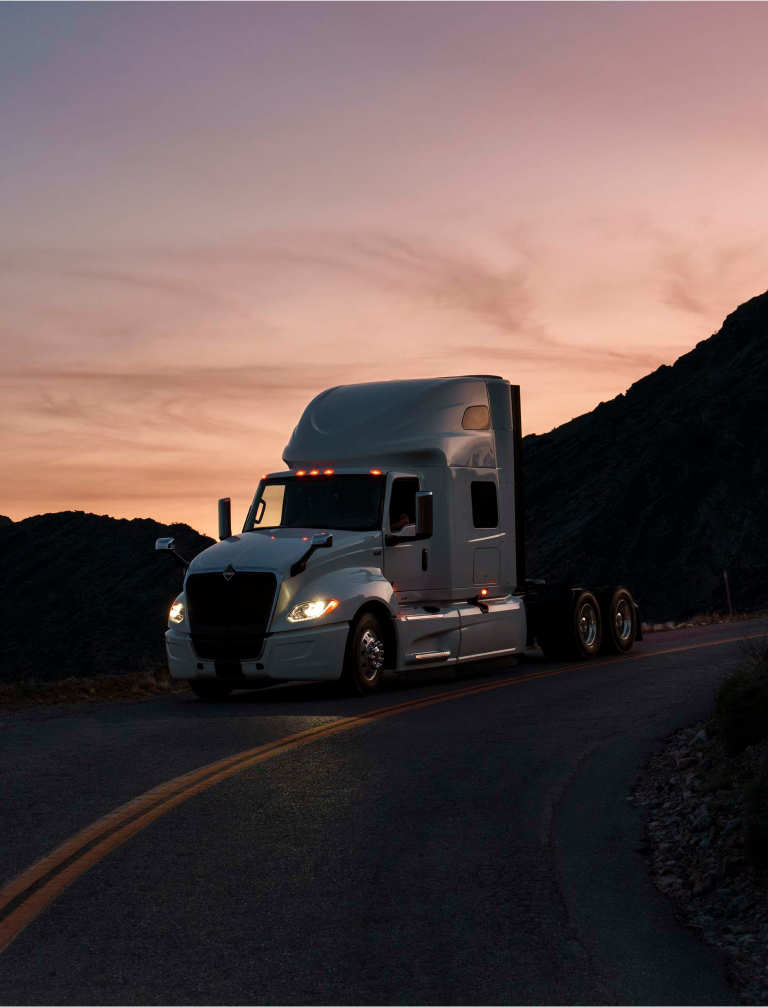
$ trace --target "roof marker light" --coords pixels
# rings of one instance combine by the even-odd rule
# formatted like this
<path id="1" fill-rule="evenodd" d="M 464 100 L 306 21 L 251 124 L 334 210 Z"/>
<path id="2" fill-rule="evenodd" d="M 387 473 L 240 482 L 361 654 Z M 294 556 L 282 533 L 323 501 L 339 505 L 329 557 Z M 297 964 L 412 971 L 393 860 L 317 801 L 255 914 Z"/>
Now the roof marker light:
<path id="1" fill-rule="evenodd" d="M 334 474 L 335 469 L 327 469 L 322 473 L 325 475 L 330 475 Z"/>
<path id="2" fill-rule="evenodd" d="M 305 470 L 298 470 L 296 473 L 297 476 L 302 476 L 306 475 L 306 474 Z"/>
<path id="3" fill-rule="evenodd" d="M 312 476 L 316 476 L 319 475 L 319 470 L 315 469 L 316 470 L 311 470 L 309 474 Z"/>
<path id="4" fill-rule="evenodd" d="M 381 470 L 375 469 L 371 469 L 369 474 L 378 475 L 382 475 Z"/>

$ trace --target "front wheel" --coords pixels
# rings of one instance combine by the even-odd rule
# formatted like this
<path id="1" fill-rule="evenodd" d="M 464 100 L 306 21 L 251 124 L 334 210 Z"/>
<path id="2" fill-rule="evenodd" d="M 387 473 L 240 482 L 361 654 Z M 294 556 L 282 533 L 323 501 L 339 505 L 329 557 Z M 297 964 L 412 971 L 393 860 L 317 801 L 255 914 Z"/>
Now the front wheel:
<path id="1" fill-rule="evenodd" d="M 189 683 L 192 690 L 200 699 L 207 701 L 220 701 L 226 699 L 233 692 L 233 687 L 217 681 L 190 681 Z"/>
<path id="2" fill-rule="evenodd" d="M 385 657 L 384 635 L 378 618 L 368 611 L 350 629 L 342 677 L 345 691 L 353 695 L 363 696 L 375 694 L 380 687 L 383 678 Z"/>

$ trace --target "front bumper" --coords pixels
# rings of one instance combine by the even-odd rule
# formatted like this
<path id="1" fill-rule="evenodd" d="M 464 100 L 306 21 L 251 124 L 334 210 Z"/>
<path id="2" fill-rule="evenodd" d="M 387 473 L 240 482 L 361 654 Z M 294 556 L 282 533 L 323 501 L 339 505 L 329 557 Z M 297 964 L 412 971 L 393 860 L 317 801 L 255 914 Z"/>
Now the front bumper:
<path id="1" fill-rule="evenodd" d="M 199 658 L 195 652 L 190 635 L 170 628 L 165 634 L 169 670 L 175 680 L 226 680 L 230 682 L 242 681 L 245 685 L 274 681 L 325 681 L 338 680 L 341 675 L 349 627 L 349 623 L 337 623 L 332 625 L 298 629 L 274 634 L 266 638 L 262 653 L 258 660 L 220 661 Z"/>

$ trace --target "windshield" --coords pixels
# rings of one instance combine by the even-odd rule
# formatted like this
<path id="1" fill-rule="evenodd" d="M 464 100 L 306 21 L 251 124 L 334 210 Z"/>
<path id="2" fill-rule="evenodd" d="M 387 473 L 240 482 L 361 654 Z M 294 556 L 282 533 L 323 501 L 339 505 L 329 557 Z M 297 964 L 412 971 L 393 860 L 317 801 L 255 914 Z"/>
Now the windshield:
<path id="1" fill-rule="evenodd" d="M 386 480 L 383 475 L 359 474 L 275 478 L 260 483 L 243 531 L 251 531 L 265 528 L 284 527 L 369 531 L 381 529 L 383 499 Z"/>

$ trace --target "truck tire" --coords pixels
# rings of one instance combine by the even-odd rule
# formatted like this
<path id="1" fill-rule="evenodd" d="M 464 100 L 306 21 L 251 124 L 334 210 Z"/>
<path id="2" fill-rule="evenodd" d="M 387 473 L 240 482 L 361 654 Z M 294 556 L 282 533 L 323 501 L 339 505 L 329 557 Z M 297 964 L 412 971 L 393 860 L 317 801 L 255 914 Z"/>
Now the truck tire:
<path id="1" fill-rule="evenodd" d="M 597 598 L 591 591 L 581 591 L 575 597 L 568 613 L 561 614 L 560 619 L 551 619 L 546 629 L 541 631 L 538 637 L 538 642 L 546 657 L 551 660 L 576 659 L 590 659 L 596 657 L 600 649 L 602 637 L 602 622 L 600 608 Z"/>
<path id="2" fill-rule="evenodd" d="M 227 698 L 233 690 L 233 686 L 215 681 L 190 681 L 189 683 L 192 690 L 200 699 L 207 701 L 220 701 Z"/>
<path id="3" fill-rule="evenodd" d="M 627 653 L 632 647 L 637 634 L 637 611 L 629 591 L 621 587 L 617 587 L 612 591 L 607 591 L 601 600 L 604 631 L 602 648 L 605 653 Z"/>
<path id="4" fill-rule="evenodd" d="M 342 676 L 343 689 L 349 694 L 357 696 L 373 695 L 380 687 L 384 672 L 384 635 L 378 618 L 370 612 L 366 612 L 350 627 Z"/>

